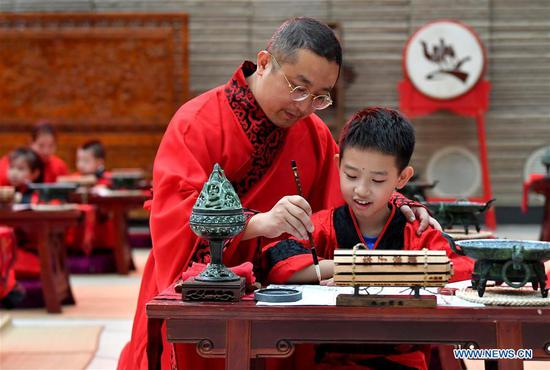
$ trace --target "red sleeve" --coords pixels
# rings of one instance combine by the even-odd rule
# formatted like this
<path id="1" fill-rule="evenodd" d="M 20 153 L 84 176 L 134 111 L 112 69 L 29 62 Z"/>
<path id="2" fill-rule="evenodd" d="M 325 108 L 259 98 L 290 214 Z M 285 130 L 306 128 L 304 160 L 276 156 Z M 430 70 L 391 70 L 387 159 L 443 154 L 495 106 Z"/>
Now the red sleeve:
<path id="1" fill-rule="evenodd" d="M 240 130 L 240 126 L 236 126 L 233 115 L 220 116 L 217 101 L 204 103 L 200 98 L 188 103 L 175 114 L 164 135 L 155 158 L 153 174 L 153 199 L 151 203 L 150 223 L 154 257 L 156 284 L 162 290 L 175 281 L 187 267 L 200 240 L 189 227 L 189 219 L 195 202 L 215 163 L 219 163 L 228 178 L 234 173 L 237 165 L 245 161 L 244 157 L 249 155 L 245 148 L 249 143 L 243 139 L 245 135 L 235 136 L 231 130 Z M 233 255 L 253 254 L 255 250 L 247 251 L 256 244 L 246 243 L 235 246 L 240 240 L 242 233 L 225 246 L 224 261 L 229 267 L 250 259 L 242 258 L 234 258 L 239 263 L 234 263 Z"/>
<path id="2" fill-rule="evenodd" d="M 390 197 L 390 202 L 394 204 L 399 208 L 400 208 L 405 205 L 413 207 L 423 207 L 427 209 L 424 205 L 417 201 L 411 200 L 405 197 L 405 196 L 398 192 L 393 192 L 391 199 Z"/>
<path id="3" fill-rule="evenodd" d="M 9 159 L 7 155 L 3 156 L 0 160 L 0 186 L 6 186 L 10 185 L 8 179 Z"/>
<path id="4" fill-rule="evenodd" d="M 415 234 L 420 222 L 417 219 L 415 222 L 406 224 L 404 234 L 405 249 L 414 250 L 419 250 L 425 248 L 432 250 L 444 250 L 452 262 L 454 273 L 449 282 L 466 280 L 470 280 L 473 271 L 474 261 L 468 257 L 464 256 L 460 256 L 453 252 L 448 241 L 439 231 L 432 228 L 431 226 L 419 236 Z"/>
<path id="5" fill-rule="evenodd" d="M 272 243 L 263 248 L 262 255 L 262 263 L 265 270 L 267 270 L 267 282 L 279 284 L 285 283 L 295 273 L 313 264 L 312 256 L 310 252 L 311 246 L 309 240 L 299 240 L 291 236 L 290 238 Z M 319 212 L 313 215 L 312 219 L 315 229 L 311 236 L 315 244 L 317 253 L 320 260 L 327 258 L 332 258 L 334 250 L 336 246 L 334 233 L 332 223 L 333 209 Z"/>

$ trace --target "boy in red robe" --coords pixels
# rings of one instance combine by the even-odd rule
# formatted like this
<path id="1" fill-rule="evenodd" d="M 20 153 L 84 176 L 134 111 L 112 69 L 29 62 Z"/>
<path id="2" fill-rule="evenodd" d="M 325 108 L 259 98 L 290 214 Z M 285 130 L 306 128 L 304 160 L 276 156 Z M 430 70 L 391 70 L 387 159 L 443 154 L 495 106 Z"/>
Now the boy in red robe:
<path id="1" fill-rule="evenodd" d="M 81 176 L 93 175 L 97 180 L 96 185 L 102 186 L 106 186 L 110 185 L 110 173 L 105 170 L 105 163 L 106 153 L 105 148 L 102 142 L 98 140 L 90 140 L 81 145 L 77 150 L 76 157 L 76 167 L 78 172 L 74 175 Z M 96 212 L 95 217 L 93 237 L 91 243 L 93 247 L 114 248 L 116 241 L 114 224 L 110 214 L 99 207 Z M 88 233 L 81 229 L 85 226 L 81 226 L 80 234 L 88 237 Z"/>
<path id="2" fill-rule="evenodd" d="M 30 146 L 35 152 L 39 154 L 44 164 L 44 171 L 43 182 L 48 183 L 55 182 L 58 176 L 66 175 L 69 172 L 67 166 L 63 160 L 55 155 L 57 143 L 56 142 L 56 131 L 53 125 L 47 122 L 40 122 L 32 129 L 32 139 Z M 7 176 L 7 170 L 9 166 L 9 160 L 7 155 L 0 159 L 0 185 L 4 185 L 8 183 Z"/>
<path id="3" fill-rule="evenodd" d="M 176 112 L 165 133 L 156 156 L 153 173 L 153 196 L 150 221 L 153 248 L 145 267 L 131 341 L 122 352 L 118 368 L 129 370 L 146 370 L 147 323 L 144 305 L 161 291 L 171 286 L 193 262 L 209 262 L 207 245 L 188 228 L 191 210 L 215 163 L 219 163 L 236 190 L 250 217 L 245 230 L 228 244 L 224 254 L 224 263 L 231 267 L 247 261 L 259 263 L 259 247 L 289 234 L 301 238 L 314 229 L 310 217 L 312 212 L 336 206 L 342 202 L 338 186 L 338 171 L 332 160 L 338 149 L 328 128 L 314 112 L 331 105 L 330 91 L 336 83 L 342 62 L 341 47 L 332 30 L 327 26 L 311 18 L 295 18 L 286 22 L 276 31 L 265 50 L 258 52 L 257 63 L 244 62 L 227 83 L 205 93 L 186 103 Z M 199 357 L 193 345 L 169 345 L 163 333 L 162 369 L 220 369 L 224 367 L 224 359 L 207 359 Z M 298 161 L 301 172 L 304 197 L 296 196 L 296 190 L 290 164 L 293 159 Z M 430 219 L 426 210 L 421 207 L 414 207 L 425 229 Z M 400 204 L 407 203 L 399 196 Z M 408 217 L 415 218 L 411 211 Z"/>
<path id="4" fill-rule="evenodd" d="M 430 228 L 420 235 L 416 234 L 417 222 L 408 223 L 401 212 L 397 210 L 391 199 L 395 189 L 401 189 L 415 173 L 409 163 L 414 147 L 415 140 L 413 126 L 396 111 L 380 108 L 370 108 L 356 113 L 344 128 L 341 135 L 339 152 L 336 156 L 340 177 L 340 187 L 346 204 L 318 212 L 312 215 L 314 230 L 312 235 L 320 260 L 321 274 L 324 279 L 332 279 L 334 266 L 333 261 L 335 249 L 352 249 L 357 243 L 362 243 L 370 249 L 397 250 L 418 250 L 425 248 L 436 250 L 444 250 L 453 261 L 454 269 L 453 281 L 470 279 L 474 264 L 470 258 L 454 254 L 447 240 L 440 231 Z M 388 345 L 365 346 L 345 345 L 344 350 L 349 351 L 355 349 L 357 353 L 344 357 L 330 346 L 318 346 L 316 357 L 320 363 L 316 365 L 313 360 L 304 368 L 339 369 L 344 358 L 347 370 L 353 364 L 362 369 L 392 368 L 396 363 L 413 369 L 426 370 L 427 364 L 423 350 L 416 346 Z M 273 243 L 265 248 L 263 255 L 269 283 L 314 283 L 318 281 L 313 267 L 309 241 L 292 238 Z"/>

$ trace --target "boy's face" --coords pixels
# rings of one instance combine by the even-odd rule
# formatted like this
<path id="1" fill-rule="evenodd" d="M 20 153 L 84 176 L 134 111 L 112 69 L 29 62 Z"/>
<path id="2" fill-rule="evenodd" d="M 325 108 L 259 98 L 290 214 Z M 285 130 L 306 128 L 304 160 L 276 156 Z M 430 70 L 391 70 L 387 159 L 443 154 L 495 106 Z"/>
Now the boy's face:
<path id="1" fill-rule="evenodd" d="M 95 175 L 98 170 L 104 163 L 103 159 L 98 159 L 93 155 L 92 151 L 88 150 L 78 149 L 77 152 L 77 158 L 76 163 L 77 171 L 82 175 Z"/>
<path id="2" fill-rule="evenodd" d="M 32 171 L 27 163 L 24 158 L 18 157 L 10 161 L 8 172 L 8 179 L 11 185 L 17 187 L 33 181 L 37 179 L 38 175 L 38 171 Z"/>
<path id="3" fill-rule="evenodd" d="M 48 134 L 44 133 L 38 136 L 36 140 L 31 143 L 30 147 L 45 161 L 47 161 L 49 157 L 55 153 L 56 149 L 56 141 L 53 135 Z"/>
<path id="4" fill-rule="evenodd" d="M 400 172 L 397 166 L 395 157 L 371 149 L 365 150 L 352 147 L 347 147 L 344 152 L 339 165 L 340 184 L 343 197 L 358 219 L 371 219 L 376 220 L 378 215 L 387 212 L 389 200 L 394 190 L 402 188 L 414 173 L 413 169 L 409 166 Z"/>

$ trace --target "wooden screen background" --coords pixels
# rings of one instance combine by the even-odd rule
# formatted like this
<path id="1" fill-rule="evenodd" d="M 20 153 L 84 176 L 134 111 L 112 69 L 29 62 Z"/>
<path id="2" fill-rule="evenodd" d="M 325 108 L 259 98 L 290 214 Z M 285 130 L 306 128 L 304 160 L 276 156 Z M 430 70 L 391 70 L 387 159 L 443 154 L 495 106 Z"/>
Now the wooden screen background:
<path id="1" fill-rule="evenodd" d="M 186 14 L 66 14 L 0 14 L 0 154 L 6 154 L 16 146 L 29 144 L 31 127 L 39 120 L 48 120 L 55 124 L 58 131 L 58 153 L 74 169 L 76 147 L 90 139 L 101 139 L 107 148 L 107 167 L 140 167 L 150 172 L 159 142 L 170 119 L 179 106 L 188 99 L 188 20 Z"/>

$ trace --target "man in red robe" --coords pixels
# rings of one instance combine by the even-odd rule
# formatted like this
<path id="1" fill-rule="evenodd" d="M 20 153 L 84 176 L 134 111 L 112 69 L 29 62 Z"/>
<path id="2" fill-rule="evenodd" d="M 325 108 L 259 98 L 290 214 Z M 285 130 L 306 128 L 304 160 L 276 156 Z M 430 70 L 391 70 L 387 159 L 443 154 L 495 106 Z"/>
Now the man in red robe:
<path id="1" fill-rule="evenodd" d="M 259 262 L 258 246 L 290 235 L 304 239 L 307 230 L 314 231 L 310 218 L 312 212 L 342 204 L 334 157 L 338 149 L 328 128 L 313 111 L 330 106 L 330 92 L 338 78 L 342 61 L 341 46 L 329 26 L 309 18 L 296 18 L 285 22 L 274 34 L 265 50 L 258 52 L 256 65 L 245 61 L 227 83 L 203 94 L 185 104 L 176 112 L 165 133 L 156 156 L 153 173 L 153 196 L 150 221 L 153 247 L 144 271 L 131 340 L 121 355 L 118 368 L 128 370 L 146 370 L 147 323 L 144 304 L 176 281 L 192 262 L 208 262 L 207 245 L 190 230 L 188 223 L 192 208 L 215 163 L 219 163 L 236 190 L 244 207 L 251 211 L 245 231 L 228 244 L 224 253 L 224 264 L 234 266 L 246 261 Z M 197 354 L 194 346 L 186 345 L 169 346 L 163 333 L 162 369 L 191 369 L 195 370 L 223 368 L 223 359 L 204 359 Z M 290 163 L 296 160 L 300 170 L 304 198 L 296 195 L 296 189 Z M 430 218 L 424 209 L 415 208 L 425 230 Z"/>
<path id="2" fill-rule="evenodd" d="M 54 154 L 56 150 L 56 132 L 54 126 L 47 122 L 40 122 L 32 129 L 32 140 L 29 147 L 39 154 L 44 164 L 44 171 L 43 182 L 48 183 L 55 182 L 58 176 L 66 175 L 69 172 L 67 166 L 63 160 Z M 7 155 L 0 159 L 0 185 L 8 185 L 7 174 L 9 166 L 9 160 Z"/>

